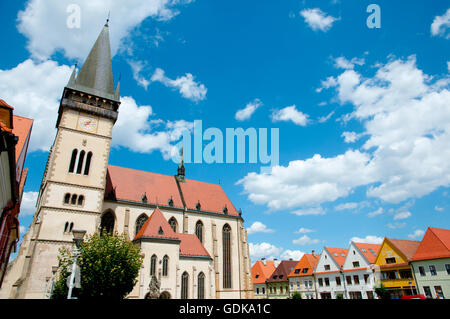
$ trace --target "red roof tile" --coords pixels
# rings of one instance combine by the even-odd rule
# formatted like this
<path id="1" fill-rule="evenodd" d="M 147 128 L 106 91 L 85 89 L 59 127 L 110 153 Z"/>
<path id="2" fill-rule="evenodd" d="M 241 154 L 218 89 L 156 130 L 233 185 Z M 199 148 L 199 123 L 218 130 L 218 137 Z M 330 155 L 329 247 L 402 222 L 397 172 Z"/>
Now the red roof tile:
<path id="1" fill-rule="evenodd" d="M 5 100 L 0 99 L 0 106 L 6 107 L 7 108 L 12 110 L 15 109 L 4 101 Z"/>
<path id="2" fill-rule="evenodd" d="M 450 258 L 450 230 L 446 229 L 435 228 L 429 227 L 426 232 L 418 248 L 413 257 L 413 261 L 422 260 L 433 259 L 446 258 Z"/>
<path id="3" fill-rule="evenodd" d="M 264 261 L 258 260 L 253 266 L 251 270 L 252 274 L 252 280 L 254 284 L 260 284 L 265 283 L 265 282 L 272 274 L 275 270 L 276 269 L 274 263 L 274 261 Z"/>
<path id="4" fill-rule="evenodd" d="M 196 235 L 193 234 L 175 233 L 177 237 L 181 240 L 180 247 L 180 255 L 185 256 L 195 256 L 210 257 L 209 253 L 208 252 L 202 244 Z"/>
<path id="5" fill-rule="evenodd" d="M 348 250 L 349 249 L 324 247 L 330 254 L 334 260 L 338 263 L 339 267 L 342 267 L 345 261 L 348 251 Z"/>
<path id="6" fill-rule="evenodd" d="M 299 261 L 283 260 L 272 274 L 267 280 L 267 282 L 273 283 L 274 282 L 284 282 L 288 281 L 288 276 L 290 273 L 294 268 L 298 262 Z"/>
<path id="7" fill-rule="evenodd" d="M 25 145 L 26 140 L 27 142 L 27 137 L 31 134 L 31 130 L 33 123 L 33 119 L 26 118 L 21 116 L 13 115 L 13 131 L 12 131 L 14 135 L 18 136 L 18 141 L 16 145 L 15 150 L 16 161 L 18 160 L 20 155 L 24 148 L 28 146 L 29 145 Z"/>
<path id="8" fill-rule="evenodd" d="M 393 245 L 411 262 L 412 258 L 417 250 L 419 246 L 420 242 L 418 241 L 407 240 L 397 239 L 385 238 Z"/>
<path id="9" fill-rule="evenodd" d="M 354 242 L 355 245 L 371 264 L 375 262 L 377 255 L 382 245 L 376 244 L 358 243 Z M 373 250 L 374 254 L 370 251 Z"/>
<path id="10" fill-rule="evenodd" d="M 312 275 L 317 264 L 320 258 L 320 255 L 314 254 L 315 255 L 309 254 L 304 254 L 302 258 L 300 260 L 295 266 L 288 276 L 289 277 L 293 277 L 310 276 Z M 300 272 L 297 274 L 295 273 L 296 269 L 300 269 Z M 302 271 L 306 268 L 308 269 L 306 273 Z"/>

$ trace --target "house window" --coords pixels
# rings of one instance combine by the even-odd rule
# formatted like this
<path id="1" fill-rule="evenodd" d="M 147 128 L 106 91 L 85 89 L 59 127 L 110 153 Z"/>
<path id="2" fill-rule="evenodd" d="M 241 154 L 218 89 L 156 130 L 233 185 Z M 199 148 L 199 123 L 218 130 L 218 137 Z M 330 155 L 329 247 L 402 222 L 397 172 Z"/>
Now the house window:
<path id="1" fill-rule="evenodd" d="M 137 218 L 135 226 L 135 235 L 137 235 L 139 231 L 143 226 L 148 219 L 147 215 L 146 214 L 142 214 Z"/>
<path id="2" fill-rule="evenodd" d="M 374 299 L 374 295 L 372 291 L 368 291 L 366 292 L 367 294 L 367 298 L 370 299 Z"/>
<path id="3" fill-rule="evenodd" d="M 78 198 L 78 206 L 82 206 L 84 201 L 84 196 L 82 195 L 81 194 Z"/>
<path id="4" fill-rule="evenodd" d="M 266 288 L 262 287 L 262 294 L 265 294 L 265 289 Z"/>
<path id="5" fill-rule="evenodd" d="M 429 265 L 429 268 L 431 276 L 435 276 L 437 275 L 435 266 L 433 265 Z"/>
<path id="6" fill-rule="evenodd" d="M 353 277 L 354 281 L 354 284 L 357 285 L 359 284 L 359 276 L 358 275 L 354 275 Z"/>
<path id="7" fill-rule="evenodd" d="M 77 199 L 77 195 L 73 194 L 71 198 L 71 203 L 72 205 L 76 205 Z"/>
<path id="8" fill-rule="evenodd" d="M 69 227 L 69 223 L 67 222 L 66 221 L 64 229 L 64 233 L 66 233 L 67 232 Z"/>
<path id="9" fill-rule="evenodd" d="M 325 286 L 329 286 L 329 278 L 325 278 L 324 280 L 325 282 Z"/>
<path id="10" fill-rule="evenodd" d="M 188 280 L 189 276 L 187 272 L 185 272 L 182 274 L 181 287 L 181 299 L 187 299 L 188 297 Z"/>
<path id="11" fill-rule="evenodd" d="M 201 221 L 197 221 L 195 228 L 195 233 L 196 235 L 199 239 L 202 244 L 203 242 L 203 223 Z"/>
<path id="12" fill-rule="evenodd" d="M 450 275 L 450 264 L 445 264 L 445 268 L 448 275 Z"/>
<path id="13" fill-rule="evenodd" d="M 84 160 L 85 152 L 86 151 L 82 150 L 79 155 L 78 163 L 77 168 L 76 174 L 77 172 L 77 174 L 81 174 L 83 164 Z"/>
<path id="14" fill-rule="evenodd" d="M 396 263 L 396 261 L 395 257 L 389 257 L 391 258 L 386 258 L 385 260 L 387 265 L 388 264 L 392 264 Z"/>
<path id="15" fill-rule="evenodd" d="M 175 218 L 173 217 L 172 216 L 169 220 L 169 224 L 171 228 L 172 228 L 174 232 L 177 232 L 177 222 Z"/>
<path id="16" fill-rule="evenodd" d="M 92 156 L 92 152 L 90 152 L 87 154 L 85 167 L 84 171 L 84 175 L 88 175 L 89 173 L 90 165 Z"/>
<path id="17" fill-rule="evenodd" d="M 307 273 L 308 272 L 308 268 L 303 268 L 302 273 Z"/>
<path id="18" fill-rule="evenodd" d="M 418 269 L 419 267 L 419 272 L 421 276 L 426 276 L 425 270 L 423 266 L 419 266 Z"/>
<path id="19" fill-rule="evenodd" d="M 346 281 L 348 285 L 351 285 L 352 283 L 351 276 L 346 276 Z"/>
<path id="20" fill-rule="evenodd" d="M 353 267 L 355 268 L 360 267 L 360 265 L 359 261 L 355 261 L 354 263 L 353 261 Z"/>
<path id="21" fill-rule="evenodd" d="M 72 152 L 71 160 L 70 163 L 69 168 L 69 172 L 72 173 L 74 172 L 75 164 L 78 151 L 79 150 L 75 149 Z"/>
<path id="22" fill-rule="evenodd" d="M 156 273 L 156 267 L 157 257 L 156 255 L 152 255 L 150 265 L 150 276 L 154 276 Z"/>
<path id="23" fill-rule="evenodd" d="M 201 272 L 198 276 L 198 287 L 197 285 L 198 293 L 198 299 L 204 299 L 205 297 L 205 276 L 203 272 Z"/>
<path id="24" fill-rule="evenodd" d="M 330 270 L 330 265 L 324 265 L 324 269 L 327 271 Z"/>
<path id="25" fill-rule="evenodd" d="M 441 286 L 434 286 L 435 291 L 436 293 L 436 297 L 443 299 L 444 297 L 444 296 Z"/>
<path id="26" fill-rule="evenodd" d="M 300 288 L 300 283 L 297 279 L 296 286 L 297 284 L 297 290 L 301 289 Z"/>
<path id="27" fill-rule="evenodd" d="M 256 287 L 256 294 L 260 295 L 259 294 L 259 287 Z"/>
<path id="28" fill-rule="evenodd" d="M 294 273 L 297 274 L 299 274 L 301 270 L 300 267 L 299 269 L 295 269 Z"/>
<path id="29" fill-rule="evenodd" d="M 408 279 L 412 278 L 412 274 L 410 270 L 401 270 L 400 272 L 399 270 L 400 276 L 400 278 L 407 279 Z"/>
<path id="30" fill-rule="evenodd" d="M 163 258 L 163 263 L 162 276 L 168 276 L 168 264 L 169 258 L 166 254 Z"/>
<path id="31" fill-rule="evenodd" d="M 424 293 L 427 298 L 432 298 L 432 296 L 431 291 L 429 286 L 423 286 Z"/>
<path id="32" fill-rule="evenodd" d="M 113 234 L 114 228 L 115 219 L 113 214 L 112 213 L 108 211 L 109 212 L 104 213 L 101 219 L 100 232 L 100 234 L 104 234 L 102 233 L 105 232 L 111 235 Z"/>
<path id="33" fill-rule="evenodd" d="M 64 198 L 64 202 L 65 204 L 69 204 L 70 203 L 70 199 L 71 195 L 68 193 L 66 193 Z"/>
<path id="34" fill-rule="evenodd" d="M 335 277 L 336 285 L 339 286 L 341 285 L 341 281 L 340 277 Z"/>
<path id="35" fill-rule="evenodd" d="M 318 279 L 319 287 L 322 287 L 323 285 L 323 279 L 321 278 Z"/>
<path id="36" fill-rule="evenodd" d="M 225 224 L 222 231 L 223 247 L 223 288 L 231 288 L 231 227 L 227 224 Z"/>
<path id="37" fill-rule="evenodd" d="M 368 274 L 364 274 L 364 280 L 365 284 L 368 284 L 369 282 L 369 275 Z"/>

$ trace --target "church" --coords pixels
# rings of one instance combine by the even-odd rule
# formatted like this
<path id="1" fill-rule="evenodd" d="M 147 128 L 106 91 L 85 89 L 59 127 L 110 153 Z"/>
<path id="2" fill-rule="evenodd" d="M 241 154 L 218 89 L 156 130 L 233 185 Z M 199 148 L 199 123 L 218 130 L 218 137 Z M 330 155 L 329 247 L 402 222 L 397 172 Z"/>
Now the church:
<path id="1" fill-rule="evenodd" d="M 110 165 L 108 163 L 113 128 L 120 111 L 120 81 L 114 88 L 108 21 L 102 30 L 78 74 L 75 68 L 62 94 L 56 123 L 57 133 L 49 154 L 43 177 L 31 226 L 23 238 L 18 255 L 8 266 L 0 293 L 0 298 L 48 298 L 58 263 L 58 249 L 64 246 L 73 247 L 72 229 L 85 230 L 87 235 L 103 231 L 123 233 L 141 249 L 144 259 L 135 288 L 126 298 L 148 299 L 152 275 L 158 279 L 160 298 L 206 299 L 217 298 L 253 298 L 253 292 L 247 236 L 241 212 L 237 210 L 219 185 L 185 178 L 185 170 L 183 160 L 179 164 L 176 174 L 172 176 Z"/>

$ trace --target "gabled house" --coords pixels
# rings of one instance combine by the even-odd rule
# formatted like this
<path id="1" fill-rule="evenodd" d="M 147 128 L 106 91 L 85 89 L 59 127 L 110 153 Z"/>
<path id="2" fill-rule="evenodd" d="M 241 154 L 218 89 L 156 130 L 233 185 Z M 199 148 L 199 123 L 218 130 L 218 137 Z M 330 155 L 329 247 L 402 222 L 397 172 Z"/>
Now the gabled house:
<path id="1" fill-rule="evenodd" d="M 314 273 L 317 290 L 317 297 L 320 299 L 333 299 L 344 298 L 346 289 L 342 269 L 349 249 L 324 247 L 324 248 L 318 262 Z"/>
<path id="2" fill-rule="evenodd" d="M 298 262 L 299 261 L 287 260 L 283 260 L 277 267 L 275 271 L 272 274 L 266 281 L 268 293 L 268 298 L 272 299 L 285 299 L 289 298 L 289 280 L 288 276 Z"/>
<path id="3" fill-rule="evenodd" d="M 375 261 L 376 277 L 378 283 L 383 283 L 390 295 L 392 299 L 397 299 L 409 295 L 415 295 L 417 292 L 413 275 L 411 270 L 410 263 L 420 243 L 419 241 L 384 238 L 379 252 Z"/>
<path id="4" fill-rule="evenodd" d="M 423 294 L 429 298 L 450 299 L 450 230 L 437 228 L 429 227 L 426 232 L 415 253 L 412 259 L 411 265 L 419 294 Z"/>
<path id="5" fill-rule="evenodd" d="M 320 257 L 320 255 L 315 254 L 313 250 L 311 254 L 304 254 L 300 260 L 295 266 L 288 276 L 289 280 L 289 284 L 290 296 L 292 297 L 293 293 L 297 292 L 300 293 L 302 299 L 317 299 L 317 292 L 314 278 L 313 274 Z"/>
<path id="6" fill-rule="evenodd" d="M 274 261 L 264 260 L 258 260 L 253 266 L 251 270 L 252 274 L 252 280 L 254 288 L 254 295 L 256 299 L 267 298 L 268 295 L 266 283 L 266 280 L 269 279 L 272 274 L 276 269 Z"/>
<path id="7" fill-rule="evenodd" d="M 374 299 L 376 296 L 374 292 L 375 280 L 374 263 L 381 246 L 377 244 L 357 243 L 351 241 L 348 251 L 348 253 L 342 268 L 343 274 L 345 278 L 346 290 L 345 298 L 354 299 Z"/>

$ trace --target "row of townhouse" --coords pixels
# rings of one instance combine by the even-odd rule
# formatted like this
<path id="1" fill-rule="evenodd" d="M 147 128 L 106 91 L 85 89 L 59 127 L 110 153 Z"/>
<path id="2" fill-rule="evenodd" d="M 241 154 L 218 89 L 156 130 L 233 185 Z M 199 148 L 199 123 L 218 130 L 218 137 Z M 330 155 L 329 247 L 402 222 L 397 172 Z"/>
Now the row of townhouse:
<path id="1" fill-rule="evenodd" d="M 450 230 L 429 227 L 421 241 L 385 238 L 381 244 L 372 244 L 351 242 L 348 249 L 325 247 L 320 255 L 314 253 L 304 254 L 299 261 L 282 261 L 277 265 L 272 261 L 261 260 L 256 262 L 252 269 L 252 273 L 255 290 L 255 298 L 288 298 L 297 293 L 304 299 L 371 299 L 378 298 L 374 288 L 383 286 L 391 298 L 399 298 L 411 295 L 421 294 L 429 298 L 450 298 Z"/>

